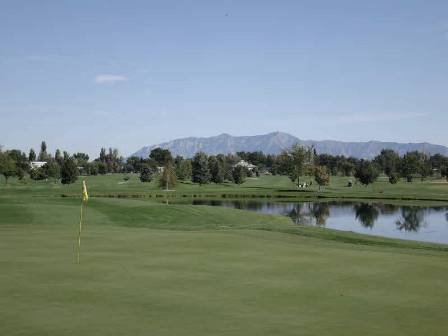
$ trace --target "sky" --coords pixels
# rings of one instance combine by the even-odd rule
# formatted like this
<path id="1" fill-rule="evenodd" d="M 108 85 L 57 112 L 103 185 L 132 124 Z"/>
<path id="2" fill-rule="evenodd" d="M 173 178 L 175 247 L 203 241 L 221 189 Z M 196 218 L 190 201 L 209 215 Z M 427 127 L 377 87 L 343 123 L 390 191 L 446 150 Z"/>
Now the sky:
<path id="1" fill-rule="evenodd" d="M 28 151 L 32 147 L 37 150 L 41 141 L 46 140 L 50 152 L 58 148 L 74 152 L 86 152 L 97 158 L 100 147 L 116 147 L 126 157 L 143 146 L 187 136 L 210 136 L 226 133 L 234 135 L 253 135 L 282 130 L 303 139 L 320 140 L 426 142 L 448 145 L 448 0 L 414 0 L 308 0 L 265 0 L 115 1 L 78 0 L 74 1 L 0 0 L 0 146 Z"/>

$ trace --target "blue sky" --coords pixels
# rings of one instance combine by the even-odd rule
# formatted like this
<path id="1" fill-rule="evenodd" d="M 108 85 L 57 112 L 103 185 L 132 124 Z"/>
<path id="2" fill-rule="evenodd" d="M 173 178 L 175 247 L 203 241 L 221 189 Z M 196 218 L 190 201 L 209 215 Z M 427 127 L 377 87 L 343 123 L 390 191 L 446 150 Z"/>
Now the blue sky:
<path id="1" fill-rule="evenodd" d="M 225 132 L 235 135 L 253 135 L 280 130 L 305 139 L 331 139 L 349 141 L 381 140 L 407 142 L 427 141 L 447 145 L 448 103 L 448 1 L 381 0 L 299 1 L 200 1 L 93 1 L 44 1 L 0 0 L 0 143 L 7 148 L 37 149 L 41 140 L 46 139 L 50 151 L 58 147 L 71 151 L 84 151 L 95 157 L 101 146 L 117 148 L 126 156 L 142 146 L 185 136 L 210 136 Z"/>

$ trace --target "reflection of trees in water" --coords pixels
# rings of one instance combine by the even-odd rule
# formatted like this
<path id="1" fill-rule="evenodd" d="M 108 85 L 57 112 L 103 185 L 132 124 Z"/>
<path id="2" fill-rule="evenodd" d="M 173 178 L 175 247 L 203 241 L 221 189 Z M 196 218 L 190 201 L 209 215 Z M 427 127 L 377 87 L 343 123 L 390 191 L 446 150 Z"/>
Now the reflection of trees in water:
<path id="1" fill-rule="evenodd" d="M 356 217 L 361 223 L 364 227 L 369 228 L 373 228 L 374 224 L 378 217 L 379 216 L 379 212 L 376 206 L 371 204 L 365 203 L 362 203 L 354 205 L 354 209 Z"/>
<path id="2" fill-rule="evenodd" d="M 325 226 L 327 218 L 330 216 L 330 208 L 328 204 L 326 203 L 313 203 L 311 209 L 311 213 L 312 215 L 315 219 L 316 223 L 316 225 L 321 226 Z"/>
<path id="3" fill-rule="evenodd" d="M 305 213 L 304 212 L 305 204 L 303 203 L 296 203 L 290 211 L 289 210 L 288 216 L 293 220 L 295 224 L 311 224 L 309 221 L 309 217 L 310 216 Z"/>
<path id="4" fill-rule="evenodd" d="M 420 228 L 423 223 L 424 219 L 424 209 L 416 207 L 402 207 L 401 211 L 402 219 L 396 221 L 397 229 L 401 231 L 404 230 L 408 232 L 417 232 Z"/>
<path id="5" fill-rule="evenodd" d="M 377 209 L 379 210 L 381 214 L 393 214 L 399 210 L 399 206 L 392 204 L 387 204 L 380 203 L 376 204 Z"/>
<path id="6" fill-rule="evenodd" d="M 320 226 L 324 226 L 328 217 L 330 216 L 330 205 L 326 203 L 317 203 L 307 202 L 305 203 L 296 203 L 293 208 L 289 211 L 288 215 L 296 224 L 311 225 L 315 224 Z"/>

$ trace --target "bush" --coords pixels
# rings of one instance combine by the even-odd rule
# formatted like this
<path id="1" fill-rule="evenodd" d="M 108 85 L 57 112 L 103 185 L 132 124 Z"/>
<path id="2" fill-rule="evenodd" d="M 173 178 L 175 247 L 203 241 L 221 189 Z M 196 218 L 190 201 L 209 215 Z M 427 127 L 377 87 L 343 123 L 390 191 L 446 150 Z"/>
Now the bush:
<path id="1" fill-rule="evenodd" d="M 378 178 L 380 171 L 379 167 L 375 164 L 368 161 L 361 160 L 357 167 L 356 166 L 355 174 L 355 178 L 357 178 L 360 182 L 361 183 L 366 186 L 374 182 Z"/>
<path id="2" fill-rule="evenodd" d="M 74 159 L 70 157 L 65 159 L 61 167 L 61 172 L 60 170 L 61 178 L 61 183 L 64 184 L 69 184 L 74 183 L 78 179 L 79 173 L 77 166 L 77 165 Z"/>
<path id="3" fill-rule="evenodd" d="M 143 168 L 139 178 L 141 182 L 151 182 L 153 178 L 153 172 L 150 168 L 146 167 L 144 168 Z"/>
<path id="4" fill-rule="evenodd" d="M 46 174 L 45 170 L 41 167 L 39 168 L 34 168 L 30 170 L 30 178 L 34 180 L 44 180 L 48 177 Z"/>
<path id="5" fill-rule="evenodd" d="M 389 183 L 394 184 L 398 183 L 399 181 L 399 175 L 396 173 L 391 173 L 389 176 Z"/>

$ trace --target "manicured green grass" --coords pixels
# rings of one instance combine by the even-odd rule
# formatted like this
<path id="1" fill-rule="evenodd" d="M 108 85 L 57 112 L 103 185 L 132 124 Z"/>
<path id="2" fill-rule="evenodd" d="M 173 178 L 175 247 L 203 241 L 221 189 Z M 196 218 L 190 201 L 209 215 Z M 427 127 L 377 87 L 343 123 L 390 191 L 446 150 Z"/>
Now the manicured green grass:
<path id="1" fill-rule="evenodd" d="M 324 335 L 447 335 L 448 253 L 436 245 L 385 239 L 358 235 L 328 230 L 296 227 L 286 218 L 217 207 L 160 204 L 149 200 L 94 198 L 89 201 L 86 216 L 86 229 L 83 234 L 80 266 L 74 263 L 74 246 L 79 210 L 79 199 L 18 194 L 0 197 L 0 335 Z"/>
<path id="2" fill-rule="evenodd" d="M 305 198 L 333 198 L 406 200 L 410 201 L 415 200 L 448 202 L 448 182 L 443 179 L 428 179 L 424 181 L 416 180 L 410 184 L 403 181 L 391 186 L 386 177 L 380 177 L 378 181 L 368 186 L 356 185 L 352 187 L 347 187 L 348 177 L 332 177 L 330 185 L 323 190 L 319 192 L 315 182 L 310 189 L 298 190 L 295 185 L 285 176 L 262 176 L 258 178 L 249 178 L 241 186 L 229 183 L 219 184 L 212 184 L 200 186 L 189 182 L 179 183 L 174 191 L 162 191 L 158 186 L 157 179 L 150 183 L 141 183 L 136 174 L 130 174 L 127 182 L 123 180 L 124 174 L 109 174 L 111 175 L 82 177 L 87 181 L 91 195 L 95 196 L 118 197 L 164 197 L 168 195 L 175 197 L 265 197 L 278 198 L 282 197 Z M 64 195 L 70 196 L 79 195 L 81 179 L 77 183 L 67 186 L 51 182 L 26 180 L 22 182 L 12 178 L 7 186 L 0 182 L 0 191 L 6 195 L 35 195 L 46 196 L 53 195 L 57 196 Z M 311 181 L 311 177 L 302 177 L 302 181 Z"/>

